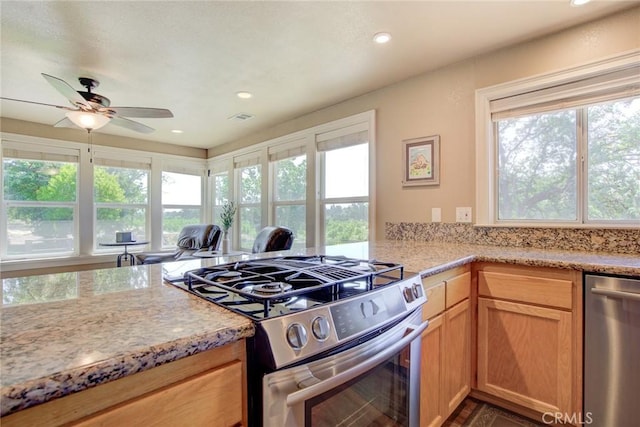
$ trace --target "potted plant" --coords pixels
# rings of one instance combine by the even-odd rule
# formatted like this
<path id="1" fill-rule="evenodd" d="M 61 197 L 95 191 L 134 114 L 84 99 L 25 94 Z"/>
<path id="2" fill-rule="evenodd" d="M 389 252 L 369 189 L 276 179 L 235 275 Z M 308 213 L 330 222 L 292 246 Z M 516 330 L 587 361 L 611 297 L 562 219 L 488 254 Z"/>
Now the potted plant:
<path id="1" fill-rule="evenodd" d="M 236 207 L 233 201 L 228 201 L 223 204 L 221 215 L 220 213 L 221 228 L 223 232 L 222 249 L 222 253 L 225 254 L 229 252 L 230 243 L 228 233 L 233 223 L 236 211 Z"/>

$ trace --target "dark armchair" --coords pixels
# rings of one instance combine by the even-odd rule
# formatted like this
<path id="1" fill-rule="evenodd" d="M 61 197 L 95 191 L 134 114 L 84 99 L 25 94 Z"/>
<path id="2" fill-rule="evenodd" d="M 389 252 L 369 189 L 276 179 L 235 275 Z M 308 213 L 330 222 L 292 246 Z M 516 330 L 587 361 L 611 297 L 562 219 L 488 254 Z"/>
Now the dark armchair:
<path id="1" fill-rule="evenodd" d="M 186 225 L 181 231 L 178 237 L 177 245 L 177 249 L 171 251 L 149 252 L 142 252 L 134 255 L 138 264 L 152 264 L 189 259 L 196 258 L 191 255 L 199 250 L 205 249 L 210 250 L 217 250 L 221 241 L 221 229 L 216 225 L 210 224 Z"/>
<path id="2" fill-rule="evenodd" d="M 252 253 L 257 253 L 287 250 L 291 248 L 294 240 L 294 236 L 293 231 L 288 228 L 280 226 L 267 226 L 259 232 L 254 242 Z"/>

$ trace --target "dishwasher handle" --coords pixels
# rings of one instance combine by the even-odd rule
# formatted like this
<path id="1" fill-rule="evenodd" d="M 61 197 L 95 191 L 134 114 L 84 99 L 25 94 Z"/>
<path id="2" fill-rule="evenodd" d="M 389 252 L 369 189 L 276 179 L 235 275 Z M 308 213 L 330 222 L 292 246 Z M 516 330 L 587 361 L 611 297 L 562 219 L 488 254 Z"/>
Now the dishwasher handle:
<path id="1" fill-rule="evenodd" d="M 613 298 L 633 300 L 634 301 L 640 301 L 640 294 L 636 293 L 604 289 L 596 288 L 592 288 L 591 293 L 601 296 L 605 296 Z"/>

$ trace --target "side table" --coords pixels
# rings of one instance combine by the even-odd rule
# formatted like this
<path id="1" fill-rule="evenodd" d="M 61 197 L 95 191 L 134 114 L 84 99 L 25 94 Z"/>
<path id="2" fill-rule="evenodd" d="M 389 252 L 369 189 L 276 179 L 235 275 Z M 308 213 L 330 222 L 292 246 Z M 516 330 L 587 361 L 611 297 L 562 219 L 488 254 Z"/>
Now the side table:
<path id="1" fill-rule="evenodd" d="M 127 242 L 107 243 L 99 243 L 100 246 L 111 247 L 124 246 L 124 252 L 117 257 L 117 267 L 122 267 L 122 260 L 128 261 L 131 266 L 135 265 L 135 256 L 127 251 L 127 247 L 130 246 L 146 245 L 150 243 L 147 241 L 131 241 Z"/>

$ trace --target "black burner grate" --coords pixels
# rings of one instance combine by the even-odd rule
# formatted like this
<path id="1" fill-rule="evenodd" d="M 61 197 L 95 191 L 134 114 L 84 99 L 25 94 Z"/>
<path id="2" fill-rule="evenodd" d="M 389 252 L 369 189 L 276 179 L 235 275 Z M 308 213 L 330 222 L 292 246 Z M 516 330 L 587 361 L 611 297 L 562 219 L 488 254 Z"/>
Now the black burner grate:
<path id="1" fill-rule="evenodd" d="M 403 273 L 402 265 L 341 257 L 319 256 L 299 256 L 262 259 L 212 266 L 189 271 L 184 276 L 184 286 L 174 284 L 212 302 L 258 320 L 287 314 L 291 312 L 353 296 L 402 279 Z M 257 284 L 272 284 L 277 282 L 289 285 L 286 291 L 266 294 L 253 292 Z"/>

